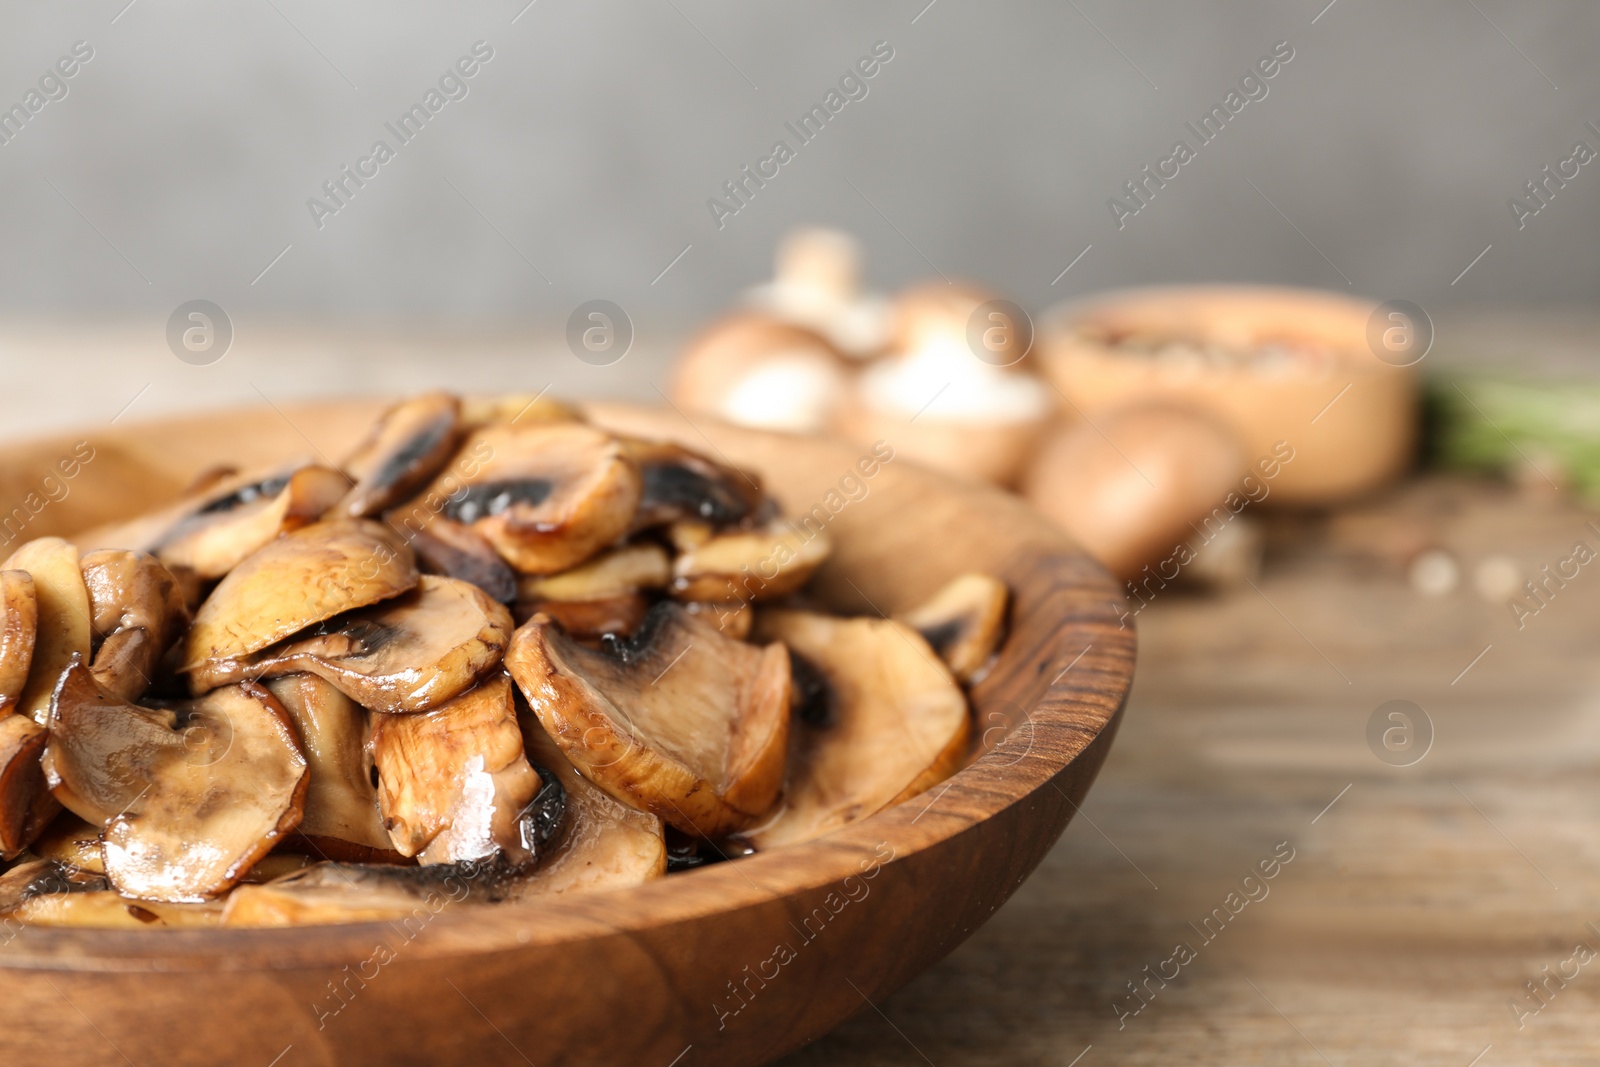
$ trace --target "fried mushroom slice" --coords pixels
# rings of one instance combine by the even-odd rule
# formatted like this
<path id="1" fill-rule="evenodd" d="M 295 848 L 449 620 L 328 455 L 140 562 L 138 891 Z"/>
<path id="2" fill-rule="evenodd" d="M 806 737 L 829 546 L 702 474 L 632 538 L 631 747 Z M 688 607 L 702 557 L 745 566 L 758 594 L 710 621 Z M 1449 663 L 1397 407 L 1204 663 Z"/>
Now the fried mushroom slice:
<path id="1" fill-rule="evenodd" d="M 720 526 L 735 525 L 754 515 L 764 500 L 759 480 L 745 472 L 719 464 L 688 449 L 672 443 L 623 438 L 624 447 L 640 471 L 643 492 L 631 527 L 636 530 L 692 519 Z"/>
<path id="2" fill-rule="evenodd" d="M 380 802 L 393 844 L 402 855 L 418 857 L 423 865 L 459 864 L 502 856 L 514 868 L 531 862 L 549 837 L 548 816 L 552 814 L 546 787 L 559 791 L 557 783 L 546 783 L 528 763 L 516 723 L 510 680 L 500 675 L 433 712 L 412 716 L 379 716 L 373 734 L 374 758 L 378 765 Z M 561 807 L 558 799 L 552 813 L 559 820 Z"/>
<path id="3" fill-rule="evenodd" d="M 1009 591 L 1002 582 L 986 574 L 968 573 L 951 580 L 928 600 L 910 611 L 897 614 L 896 618 L 917 630 L 947 664 L 957 679 L 964 683 L 970 681 L 988 660 L 998 646 L 1003 633 Z"/>
<path id="4" fill-rule="evenodd" d="M 32 899 L 47 895 L 60 895 L 101 891 L 108 887 L 103 876 L 85 872 L 55 860 L 29 855 L 0 875 L 0 915 L 14 916 Z"/>
<path id="5" fill-rule="evenodd" d="M 370 711 L 397 715 L 430 710 L 466 691 L 499 665 L 512 629 L 510 613 L 470 583 L 424 574 L 413 590 L 379 604 L 332 618 L 300 637 L 240 659 L 208 662 L 190 675 L 191 690 L 197 693 L 243 680 L 267 678 L 302 671 L 322 677 Z"/>
<path id="6" fill-rule="evenodd" d="M 467 902 L 491 903 L 504 899 L 518 872 L 498 858 L 487 862 L 403 867 L 333 862 L 319 863 L 260 885 L 242 885 L 229 894 L 223 915 L 223 925 L 238 927 L 274 927 L 336 924 L 370 921 L 398 921 L 405 935 L 413 938 L 438 914 L 453 904 Z"/>
<path id="7" fill-rule="evenodd" d="M 240 563 L 216 587 L 197 612 L 186 641 L 180 671 L 189 674 L 209 664 L 242 658 L 336 615 L 392 598 L 417 586 L 419 576 L 411 550 L 389 527 L 367 520 L 340 520 L 316 523 L 275 540 Z"/>
<path id="8" fill-rule="evenodd" d="M 0 858 L 14 858 L 40 835 L 60 810 L 60 805 L 50 793 L 40 762 L 47 738 L 45 729 L 25 715 L 6 713 L 0 720 Z"/>
<path id="9" fill-rule="evenodd" d="M 496 423 L 475 431 L 462 446 L 463 462 L 442 475 L 402 514 L 415 514 L 418 508 L 470 526 L 486 537 L 516 571 L 533 574 L 553 574 L 577 565 L 627 532 L 641 495 L 641 476 L 619 440 L 583 423 L 551 422 L 547 423 Z"/>
<path id="10" fill-rule="evenodd" d="M 827 712 L 803 717 L 796 727 L 784 802 L 766 822 L 741 834 L 739 841 L 761 850 L 814 839 L 923 791 L 957 771 L 970 740 L 970 717 L 965 699 L 947 668 L 914 630 L 898 621 L 869 618 L 845 619 L 803 611 L 760 612 L 755 631 L 761 639 L 780 640 L 819 672 L 826 684 Z"/>
<path id="11" fill-rule="evenodd" d="M 38 613 L 36 587 L 30 574 L 23 570 L 0 570 L 0 623 L 0 713 L 17 707 L 29 674 L 34 654 Z"/>
<path id="12" fill-rule="evenodd" d="M 517 577 L 508 564 L 501 558 L 487 539 L 469 527 L 441 518 L 435 518 L 426 525 L 408 534 L 408 538 L 424 571 L 462 580 L 476 585 L 497 602 L 510 603 L 517 596 Z"/>
<path id="13" fill-rule="evenodd" d="M 335 505 L 351 485 L 345 475 L 327 466 L 300 463 L 265 474 L 259 472 L 225 477 L 151 514 L 122 523 L 86 531 L 75 539 L 81 549 L 114 548 L 152 553 L 170 570 L 190 569 L 202 580 L 216 580 L 281 534 L 308 525 Z"/>
<path id="14" fill-rule="evenodd" d="M 669 601 L 655 606 L 634 638 L 623 640 L 608 638 L 602 651 L 590 649 L 565 633 L 547 616 L 537 615 L 515 633 L 505 661 L 534 714 L 582 775 L 622 803 L 651 813 L 691 835 L 713 838 L 753 823 L 772 805 L 781 789 L 789 721 L 789 661 L 782 644 L 759 648 L 724 636 L 715 626 Z"/>
<path id="15" fill-rule="evenodd" d="M 42 859 L 53 860 L 67 867 L 90 874 L 105 875 L 99 827 L 89 823 L 71 812 L 61 813 L 30 847 L 30 851 Z"/>
<path id="16" fill-rule="evenodd" d="M 494 424 L 513 424 L 526 425 L 555 422 L 584 422 L 584 417 L 577 409 L 563 402 L 541 394 L 498 394 L 490 396 L 470 396 L 463 399 L 461 405 L 461 420 L 465 427 L 473 430 Z"/>
<path id="17" fill-rule="evenodd" d="M 633 886 L 658 879 L 666 874 L 667 856 L 663 824 L 657 817 L 621 803 L 582 777 L 532 713 L 524 707 L 519 709 L 525 748 L 540 772 L 554 777 L 565 791 L 565 826 L 537 867 L 513 883 L 512 899 Z"/>
<path id="18" fill-rule="evenodd" d="M 452 455 L 461 433 L 459 400 L 450 394 L 434 391 L 404 400 L 384 411 L 368 437 L 339 466 L 355 481 L 347 493 L 330 511 L 328 517 L 362 518 L 374 516 L 409 496 L 435 476 Z"/>
<path id="19" fill-rule="evenodd" d="M 23 544 L 0 568 L 26 571 L 33 579 L 36 605 L 36 632 L 27 680 L 18 701 L 17 710 L 43 725 L 48 719 L 51 692 L 75 655 L 87 661 L 92 641 L 89 607 L 89 595 L 80 566 L 77 547 L 59 537 L 45 537 Z"/>
<path id="20" fill-rule="evenodd" d="M 683 549 L 675 561 L 670 592 L 677 599 L 701 601 L 746 601 L 772 599 L 786 595 L 801 587 L 831 552 L 831 540 L 825 531 L 786 520 L 775 520 L 760 528 L 718 534 Z"/>
<path id="21" fill-rule="evenodd" d="M 663 588 L 671 578 L 671 564 L 665 550 L 659 545 L 646 543 L 625 546 L 605 553 L 573 569 L 551 576 L 522 576 L 518 582 L 517 611 L 524 620 L 541 611 L 557 619 L 575 637 L 598 637 L 605 633 L 632 634 L 641 623 L 650 604 L 642 591 Z"/>
<path id="22" fill-rule="evenodd" d="M 65 673 L 54 697 L 43 768 L 53 793 L 75 814 L 103 828 L 105 871 L 113 887 L 126 896 L 174 903 L 204 901 L 224 892 L 300 823 L 308 782 L 306 758 L 300 750 L 289 715 L 267 690 L 250 683 L 225 688 L 172 708 L 150 708 L 127 704 L 97 684 L 86 667 L 77 662 Z"/>
<path id="23" fill-rule="evenodd" d="M 330 853 L 342 851 L 333 841 L 387 852 L 391 844 L 382 822 L 367 741 L 369 731 L 367 711 L 326 680 L 310 673 L 292 673 L 267 682 L 267 688 L 286 710 L 294 724 L 308 764 L 309 783 L 298 833 L 308 839 L 308 845 Z"/>
<path id="24" fill-rule="evenodd" d="M 90 670 L 104 687 L 126 700 L 135 700 L 148 688 L 163 655 L 189 622 L 189 612 L 179 583 L 161 563 L 149 554 L 104 548 L 82 555 L 81 566 L 91 609 L 91 636 L 95 650 Z"/>
<path id="25" fill-rule="evenodd" d="M 377 717 L 372 734 L 373 758 L 379 774 L 378 792 L 384 823 L 395 850 L 426 865 L 481 860 L 503 852 L 516 864 L 532 859 L 535 844 L 523 823 L 523 814 L 539 790 L 541 779 L 528 763 L 518 725 L 510 680 L 500 673 L 466 693 L 424 714 Z"/>

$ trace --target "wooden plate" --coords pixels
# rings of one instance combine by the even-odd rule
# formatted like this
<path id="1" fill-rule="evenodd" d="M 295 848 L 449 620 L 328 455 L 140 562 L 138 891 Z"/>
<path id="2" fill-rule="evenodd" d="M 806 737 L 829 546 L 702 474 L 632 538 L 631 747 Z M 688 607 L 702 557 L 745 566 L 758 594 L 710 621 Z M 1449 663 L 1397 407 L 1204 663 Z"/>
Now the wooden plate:
<path id="1" fill-rule="evenodd" d="M 1114 582 L 1018 501 L 995 490 L 958 485 L 894 459 L 868 480 L 855 473 L 860 447 L 689 422 L 673 412 L 597 406 L 598 422 L 678 440 L 761 473 L 792 514 L 827 508 L 838 551 L 817 580 L 822 597 L 843 612 L 891 612 L 914 603 L 960 571 L 979 569 L 1002 575 L 1016 595 L 1010 633 L 996 666 L 973 691 L 979 743 L 968 766 L 933 791 L 816 842 L 690 872 L 646 887 L 531 904 L 423 909 L 408 922 L 281 930 L 103 931 L 0 927 L 0 1062 L 56 1066 L 118 1063 L 247 1067 L 371 1064 L 621 1065 L 650 1067 L 763 1064 L 799 1046 L 886 996 L 956 947 L 1019 886 L 1063 831 L 1105 759 L 1132 676 L 1135 634 L 1119 627 Z M 0 448 L 0 500 L 22 501 L 23 514 L 0 515 L 0 549 L 125 515 L 173 493 L 196 472 L 222 461 L 252 466 L 303 452 L 339 457 L 366 428 L 381 402 L 356 401 L 179 418 Z M 86 441 L 94 456 L 67 479 L 57 463 Z"/>

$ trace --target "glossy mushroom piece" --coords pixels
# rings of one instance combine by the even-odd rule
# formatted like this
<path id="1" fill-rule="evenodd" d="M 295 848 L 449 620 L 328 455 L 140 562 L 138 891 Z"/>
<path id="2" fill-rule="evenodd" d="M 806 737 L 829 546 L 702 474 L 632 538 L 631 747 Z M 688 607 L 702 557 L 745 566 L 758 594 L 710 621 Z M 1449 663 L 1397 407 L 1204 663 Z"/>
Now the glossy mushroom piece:
<path id="1" fill-rule="evenodd" d="M 84 580 L 77 547 L 59 537 L 45 537 L 23 544 L 0 568 L 25 571 L 32 577 L 36 608 L 36 631 L 28 673 L 16 709 L 42 725 L 48 720 L 51 692 L 74 657 L 87 661 L 91 651 L 92 637 L 88 591 Z"/>
<path id="2" fill-rule="evenodd" d="M 423 712 L 462 694 L 499 665 L 513 627 L 509 612 L 471 583 L 425 574 L 412 590 L 375 605 L 334 617 L 280 644 L 237 659 L 207 661 L 190 673 L 191 691 L 198 693 L 244 680 L 268 678 L 295 672 L 309 672 L 325 679 L 367 710 L 391 714 Z"/>
<path id="3" fill-rule="evenodd" d="M 125 700 L 135 700 L 149 688 L 161 659 L 189 623 L 189 613 L 181 586 L 165 566 L 149 554 L 103 548 L 83 555 L 81 567 L 91 609 L 91 636 L 94 649 L 91 671 L 99 683 Z"/>
<path id="4" fill-rule="evenodd" d="M 9 859 L 16 857 L 41 834 L 60 810 L 60 805 L 51 794 L 40 763 L 47 739 L 46 730 L 27 716 L 15 713 L 0 714 L 0 858 Z"/>
<path id="5" fill-rule="evenodd" d="M 669 590 L 674 597 L 684 600 L 737 603 L 778 598 L 798 590 L 831 552 L 831 539 L 822 527 L 788 520 L 774 520 L 760 527 L 685 537 L 679 529 L 675 538 L 681 551 L 673 564 L 673 577 Z"/>
<path id="6" fill-rule="evenodd" d="M 266 688 L 277 698 L 292 719 L 308 764 L 308 784 L 303 817 L 296 831 L 313 855 L 354 860 L 396 858 L 380 815 L 373 763 L 368 748 L 368 712 L 326 680 L 310 673 L 293 673 L 266 682 Z"/>
<path id="7" fill-rule="evenodd" d="M 654 606 L 636 635 L 626 640 L 608 638 L 599 652 L 577 642 L 547 616 L 537 615 L 515 633 L 506 658 L 507 667 L 542 725 L 583 776 L 620 801 L 652 814 L 694 836 L 713 838 L 753 823 L 774 803 L 781 788 L 789 723 L 789 660 L 781 643 L 759 648 L 724 636 L 711 624 L 670 601 Z"/>
<path id="8" fill-rule="evenodd" d="M 643 490 L 638 469 L 619 440 L 586 424 L 571 422 L 528 423 L 493 423 L 474 432 L 461 447 L 461 459 L 401 511 L 401 516 L 434 515 L 469 526 L 486 538 L 515 570 L 529 574 L 554 574 L 580 563 L 627 532 Z"/>
<path id="9" fill-rule="evenodd" d="M 638 543 L 609 551 L 573 569 L 551 576 L 523 576 L 518 583 L 517 616 L 524 620 L 542 611 L 559 621 L 571 635 L 582 637 L 598 637 L 606 633 L 629 635 L 639 627 L 649 606 L 645 591 L 663 589 L 671 580 L 671 562 L 665 549 L 654 543 Z"/>
<path id="10" fill-rule="evenodd" d="M 128 897 L 170 902 L 197 902 L 220 896 L 300 823 L 308 783 L 307 764 L 288 714 L 264 688 L 251 684 L 227 687 L 170 708 L 131 706 L 99 685 L 82 663 L 74 663 L 64 675 L 52 701 L 49 738 L 40 763 L 52 791 L 68 810 L 103 829 L 105 872 L 113 887 Z"/>
<path id="11" fill-rule="evenodd" d="M 871 618 L 847 619 L 800 611 L 761 612 L 755 632 L 759 638 L 783 641 L 797 658 L 821 675 L 820 708 L 802 717 L 795 730 L 788 784 L 782 804 L 767 820 L 743 833 L 739 840 L 759 850 L 811 840 L 921 792 L 957 771 L 970 741 L 970 717 L 966 700 L 949 671 L 917 633 L 901 622 Z"/>
<path id="12" fill-rule="evenodd" d="M 36 589 L 32 577 L 26 570 L 0 570 L 0 624 L 0 712 L 13 710 L 17 707 L 29 674 L 35 647 L 38 610 Z"/>
<path id="13" fill-rule="evenodd" d="M 342 469 L 355 483 L 331 510 L 328 517 L 362 518 L 374 516 L 405 499 L 434 477 L 454 453 L 461 431 L 460 402 L 456 397 L 442 392 L 430 392 L 402 401 L 385 411 L 366 440 L 340 464 Z"/>
<path id="14" fill-rule="evenodd" d="M 895 617 L 917 631 L 947 664 L 957 679 L 964 683 L 972 680 L 993 654 L 1002 639 L 1009 595 L 1005 584 L 989 575 L 970 573 L 955 577 L 928 600 Z"/>

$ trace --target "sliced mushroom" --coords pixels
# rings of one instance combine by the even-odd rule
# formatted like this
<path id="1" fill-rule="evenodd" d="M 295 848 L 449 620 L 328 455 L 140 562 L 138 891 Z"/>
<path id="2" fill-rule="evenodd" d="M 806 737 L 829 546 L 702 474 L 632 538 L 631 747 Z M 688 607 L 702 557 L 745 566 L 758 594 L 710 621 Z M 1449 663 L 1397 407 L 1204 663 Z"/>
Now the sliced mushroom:
<path id="1" fill-rule="evenodd" d="M 186 642 L 181 671 L 190 673 L 210 663 L 242 658 L 333 616 L 396 596 L 417 586 L 418 574 L 411 551 L 390 528 L 368 520 L 342 520 L 317 523 L 275 540 L 239 564 L 218 585 L 197 612 Z"/>
<path id="2" fill-rule="evenodd" d="M 517 577 L 508 564 L 500 557 L 487 539 L 469 527 L 443 518 L 437 518 L 408 535 L 410 542 L 424 571 L 470 582 L 480 588 L 493 599 L 502 603 L 510 603 L 517 596 Z"/>
<path id="3" fill-rule="evenodd" d="M 330 619 L 302 636 L 239 659 L 211 661 L 191 672 L 191 690 L 200 693 L 222 685 L 304 671 L 324 678 L 362 706 L 375 712 L 402 714 L 430 710 L 464 692 L 499 665 L 512 629 L 510 613 L 471 583 L 425 574 L 413 590 L 376 605 Z"/>
<path id="4" fill-rule="evenodd" d="M 0 720 L 0 858 L 13 858 L 36 839 L 60 810 L 60 806 L 50 794 L 40 763 L 47 737 L 45 729 L 23 714 L 7 713 Z"/>
<path id="5" fill-rule="evenodd" d="M 795 729 L 790 776 L 783 803 L 766 822 L 741 834 L 741 841 L 761 850 L 816 838 L 925 790 L 958 770 L 970 740 L 970 718 L 966 701 L 950 673 L 922 638 L 903 622 L 875 619 L 844 619 L 803 611 L 761 613 L 755 630 L 760 638 L 783 641 L 826 679 L 828 708 L 824 716 L 804 716 Z"/>
<path id="6" fill-rule="evenodd" d="M 502 851 L 517 863 L 532 858 L 532 841 L 525 839 L 522 815 L 540 788 L 540 778 L 527 761 L 517 723 L 511 681 L 501 674 L 425 714 L 379 717 L 373 726 L 372 749 L 379 776 L 378 792 L 385 825 L 394 848 L 405 856 L 419 856 L 424 865 L 484 859 Z"/>
<path id="7" fill-rule="evenodd" d="M 367 752 L 368 712 L 323 678 L 307 673 L 294 673 L 275 679 L 266 685 L 292 718 L 308 763 L 309 781 L 302 818 L 298 830 L 310 846 L 322 851 L 342 851 L 330 841 L 388 852 L 391 843 L 380 816 L 372 762 Z"/>
<path id="8" fill-rule="evenodd" d="M 692 519 L 724 526 L 738 523 L 755 514 L 763 500 L 761 486 L 756 478 L 742 471 L 723 466 L 676 444 L 628 438 L 624 440 L 624 446 L 640 471 L 643 492 L 631 527 L 636 530 Z"/>
<path id="9" fill-rule="evenodd" d="M 605 651 L 591 650 L 566 634 L 546 616 L 535 616 L 514 635 L 505 660 L 535 715 L 580 772 L 619 801 L 655 815 L 687 833 L 712 838 L 754 822 L 771 806 L 781 789 L 789 719 L 789 663 L 782 644 L 759 648 L 729 638 L 672 601 L 656 605 L 633 639 L 607 639 Z"/>
<path id="10" fill-rule="evenodd" d="M 467 901 L 492 902 L 504 899 L 517 874 L 510 866 L 497 861 L 482 863 L 402 867 L 329 862 L 319 863 L 261 885 L 242 885 L 229 894 L 223 916 L 223 925 L 243 927 L 274 927 L 398 920 L 404 932 L 412 937 L 448 906 Z"/>
<path id="11" fill-rule="evenodd" d="M 30 851 L 41 858 L 54 861 L 79 871 L 104 876 L 104 868 L 100 827 L 89 823 L 71 812 L 61 813 L 30 847 Z"/>
<path id="12" fill-rule="evenodd" d="M 998 647 L 1003 630 L 1008 598 L 1007 586 L 990 575 L 969 572 L 951 580 L 926 602 L 895 617 L 920 633 L 962 682 L 970 681 Z"/>
<path id="13" fill-rule="evenodd" d="M 336 504 L 349 488 L 349 478 L 327 466 L 299 464 L 266 474 L 252 473 L 224 478 L 154 513 L 119 524 L 89 530 L 75 539 L 81 549 L 112 548 L 150 552 L 170 569 L 187 568 L 205 581 L 220 578 L 250 555 L 283 533 L 308 525 Z"/>
<path id="14" fill-rule="evenodd" d="M 520 716 L 524 743 L 531 761 L 558 781 L 566 795 L 565 828 L 538 866 L 513 884 L 513 899 L 638 885 L 665 876 L 667 856 L 662 821 L 655 816 L 621 803 L 582 777 L 532 714 L 525 712 Z"/>
<path id="15" fill-rule="evenodd" d="M 3 569 L 28 571 L 33 581 L 36 603 L 36 635 L 27 679 L 16 709 L 43 726 L 47 719 L 52 690 L 76 654 L 87 662 L 91 647 L 89 599 L 76 547 L 59 537 L 45 537 L 23 544 L 3 565 Z"/>
<path id="16" fill-rule="evenodd" d="M 307 766 L 288 715 L 267 690 L 249 683 L 221 689 L 174 708 L 148 708 L 127 704 L 97 684 L 85 666 L 78 662 L 68 669 L 55 693 L 43 768 L 53 793 L 75 814 L 104 828 L 104 867 L 113 886 L 127 896 L 171 902 L 201 901 L 225 891 L 300 822 L 308 783 Z"/>
<path id="17" fill-rule="evenodd" d="M 215 927 L 221 924 L 224 907 L 221 902 L 193 903 L 173 903 L 148 900 L 131 900 L 120 893 L 107 889 L 66 893 L 43 893 L 31 896 L 11 913 L 11 917 L 27 923 L 43 926 L 106 929 L 163 929 Z"/>
<path id="18" fill-rule="evenodd" d="M 28 677 L 33 658 L 36 638 L 38 609 L 36 588 L 30 573 L 22 570 L 0 570 L 0 712 L 11 710 L 18 704 Z"/>
<path id="19" fill-rule="evenodd" d="M 104 878 L 49 859 L 27 856 L 0 875 L 0 915 L 12 916 L 31 900 L 41 896 L 55 894 L 86 893 L 105 890 L 108 886 Z"/>
<path id="20" fill-rule="evenodd" d="M 347 494 L 332 508 L 329 517 L 360 518 L 374 516 L 411 495 L 436 475 L 453 453 L 460 434 L 460 404 L 456 397 L 442 392 L 429 392 L 400 402 L 384 412 L 366 440 L 340 464 L 343 470 L 355 480 Z"/>
<path id="21" fill-rule="evenodd" d="M 634 593 L 620 596 L 588 601 L 519 600 L 514 605 L 513 617 L 520 624 L 540 613 L 546 614 L 559 623 L 572 637 L 594 641 L 607 635 L 630 636 L 642 625 L 650 607 L 650 601 L 642 594 Z"/>
<path id="22" fill-rule="evenodd" d="M 739 640 L 748 638 L 755 614 L 748 603 L 715 601 L 686 601 L 683 606 L 692 615 L 704 617 L 726 636 Z"/>
<path id="23" fill-rule="evenodd" d="M 637 630 L 650 604 L 641 591 L 664 587 L 671 577 L 671 563 L 663 547 L 653 544 L 637 544 L 613 550 L 577 567 L 553 576 L 523 576 L 518 583 L 517 611 L 524 620 L 541 611 L 555 618 L 574 636 L 597 637 L 606 633 L 629 634 Z"/>
<path id="24" fill-rule="evenodd" d="M 770 599 L 786 595 L 803 585 L 831 551 L 831 541 L 826 531 L 790 521 L 776 520 L 759 529 L 720 534 L 681 552 L 674 564 L 671 594 L 679 599 L 707 601 L 744 601 Z"/>
<path id="25" fill-rule="evenodd" d="M 90 671 L 104 687 L 126 700 L 135 700 L 148 688 L 163 655 L 188 623 L 189 614 L 180 585 L 163 565 L 149 554 L 121 550 L 103 549 L 86 553 L 80 561 L 91 610 L 91 634 L 95 649 Z"/>
<path id="26" fill-rule="evenodd" d="M 493 424 L 478 430 L 463 444 L 457 468 L 472 467 L 470 472 L 447 471 L 400 515 L 441 514 L 447 519 L 469 525 L 485 536 L 512 567 L 523 573 L 552 574 L 577 565 L 627 532 L 641 496 L 641 476 L 619 440 L 580 422 Z"/>

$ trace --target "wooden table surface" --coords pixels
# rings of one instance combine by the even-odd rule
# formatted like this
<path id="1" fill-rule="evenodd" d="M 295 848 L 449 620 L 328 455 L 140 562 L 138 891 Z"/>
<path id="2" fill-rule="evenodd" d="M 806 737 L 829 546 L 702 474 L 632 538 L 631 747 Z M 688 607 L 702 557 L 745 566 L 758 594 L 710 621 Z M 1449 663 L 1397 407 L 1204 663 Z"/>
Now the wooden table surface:
<path id="1" fill-rule="evenodd" d="M 783 1061 L 785 1067 L 934 1064 L 940 1067 L 1130 1064 L 1578 1064 L 1600 1056 L 1600 959 L 1573 952 L 1580 943 L 1600 952 L 1600 582 L 1600 566 L 1585 568 L 1519 631 L 1509 605 L 1487 601 L 1471 587 L 1477 564 L 1494 555 L 1515 559 L 1529 576 L 1572 555 L 1576 540 L 1600 549 L 1594 515 L 1537 494 L 1437 480 L 1409 485 L 1363 515 L 1274 527 L 1273 548 L 1258 586 L 1212 596 L 1163 595 L 1141 613 L 1139 667 L 1120 737 L 1078 820 L 1016 897 L 946 961 L 822 1041 Z M 1460 588 L 1433 598 L 1414 591 L 1398 567 L 1371 560 L 1360 544 L 1401 538 L 1430 526 L 1464 570 Z M 1400 698 L 1420 705 L 1433 725 L 1433 745 L 1413 766 L 1388 765 L 1367 744 L 1367 720 L 1382 703 Z M 1292 853 L 1271 880 L 1244 881 L 1261 861 Z M 1551 975 L 1542 1009 L 1523 983 Z"/>

